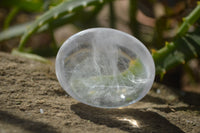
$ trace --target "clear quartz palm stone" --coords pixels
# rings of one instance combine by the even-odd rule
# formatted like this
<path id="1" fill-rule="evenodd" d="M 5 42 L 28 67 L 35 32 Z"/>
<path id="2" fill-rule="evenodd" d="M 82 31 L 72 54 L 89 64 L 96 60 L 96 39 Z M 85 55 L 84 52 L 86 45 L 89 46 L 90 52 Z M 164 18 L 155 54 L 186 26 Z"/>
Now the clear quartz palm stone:
<path id="1" fill-rule="evenodd" d="M 74 35 L 64 42 L 59 51 L 56 58 L 56 74 L 59 81 L 64 90 L 70 95 L 81 102 L 92 106 L 104 108 L 113 108 L 126 106 L 136 102 L 143 98 L 147 94 L 151 87 L 153 83 L 155 75 L 155 67 L 154 62 L 151 55 L 145 46 L 138 40 L 132 36 L 126 33 L 116 30 L 108 28 L 94 28 L 82 31 Z"/>

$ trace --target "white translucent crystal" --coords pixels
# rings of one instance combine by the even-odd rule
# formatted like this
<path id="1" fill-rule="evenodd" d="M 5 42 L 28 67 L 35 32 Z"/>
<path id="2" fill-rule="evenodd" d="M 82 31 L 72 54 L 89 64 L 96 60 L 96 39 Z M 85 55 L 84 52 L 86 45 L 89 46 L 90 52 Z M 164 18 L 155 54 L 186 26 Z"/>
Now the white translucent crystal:
<path id="1" fill-rule="evenodd" d="M 78 33 L 74 35 L 64 42 L 58 53 L 56 60 L 56 74 L 59 81 L 64 90 L 74 98 L 86 104 L 93 106 L 105 108 L 112 108 L 126 106 L 136 102 L 142 98 L 147 94 L 151 87 L 154 80 L 155 74 L 155 68 L 153 60 L 150 53 L 142 43 L 132 36 L 120 31 L 112 29 L 106 28 L 93 28 Z M 133 66 L 133 69 L 130 69 L 131 64 L 136 64 L 137 61 L 138 66 Z"/>

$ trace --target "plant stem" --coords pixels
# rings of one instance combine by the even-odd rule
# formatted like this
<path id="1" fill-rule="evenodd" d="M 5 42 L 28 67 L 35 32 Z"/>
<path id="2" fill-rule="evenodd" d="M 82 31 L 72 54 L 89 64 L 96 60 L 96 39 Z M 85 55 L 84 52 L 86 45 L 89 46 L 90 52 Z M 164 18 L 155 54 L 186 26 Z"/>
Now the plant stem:
<path id="1" fill-rule="evenodd" d="M 198 2 L 198 4 L 196 8 L 183 20 L 185 20 L 179 29 L 177 35 L 174 40 L 175 41 L 168 43 L 167 41 L 166 44 L 164 47 L 157 51 L 153 51 L 152 55 L 155 63 L 156 69 L 156 74 L 160 74 L 161 78 L 165 75 L 166 71 L 180 64 L 185 64 L 185 62 L 189 60 L 198 56 L 199 56 L 200 52 L 200 45 L 197 39 L 199 39 L 199 34 L 198 30 L 200 29 L 199 27 L 197 27 L 195 33 L 187 33 L 188 30 L 190 25 L 194 24 L 200 17 L 200 2 Z"/>
<path id="2" fill-rule="evenodd" d="M 55 52 L 56 55 L 58 48 L 57 43 L 54 36 L 54 31 L 53 33 L 54 29 L 53 31 L 52 21 L 51 23 L 50 21 L 49 26 L 50 35 L 52 39 L 52 46 L 53 52 Z"/>
<path id="3" fill-rule="evenodd" d="M 109 3 L 110 15 L 110 26 L 111 28 L 115 28 L 116 26 L 115 22 L 116 22 L 115 10 L 113 2 L 111 2 Z"/>
<path id="4" fill-rule="evenodd" d="M 3 29 L 6 30 L 9 26 L 12 20 L 18 12 L 19 10 L 19 8 L 18 7 L 14 7 L 9 13 L 4 22 L 4 24 Z"/>
<path id="5" fill-rule="evenodd" d="M 135 37 L 139 38 L 139 23 L 138 23 L 136 18 L 137 12 L 138 7 L 137 9 L 137 2 L 138 4 L 137 0 L 129 0 L 129 6 L 130 4 L 129 9 L 129 13 L 130 23 L 130 27 L 132 31 L 132 33 L 133 33 Z"/>
<path id="6" fill-rule="evenodd" d="M 177 36 L 182 36 L 186 34 L 190 26 L 194 24 L 200 17 L 200 1 L 198 1 L 197 4 L 197 6 L 187 17 L 183 18 L 183 22 L 179 29 L 178 28 Z"/>

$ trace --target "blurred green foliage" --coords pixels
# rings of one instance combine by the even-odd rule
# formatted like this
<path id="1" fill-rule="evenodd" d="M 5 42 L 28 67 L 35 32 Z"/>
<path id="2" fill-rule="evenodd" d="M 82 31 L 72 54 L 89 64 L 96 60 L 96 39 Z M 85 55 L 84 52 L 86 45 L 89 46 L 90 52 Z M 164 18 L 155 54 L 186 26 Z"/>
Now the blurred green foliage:
<path id="1" fill-rule="evenodd" d="M 195 41 L 200 39 L 200 33 L 194 29 L 199 29 L 200 7 L 199 2 L 187 0 L 179 0 L 175 1 L 171 0 L 129 0 L 129 20 L 129 27 L 134 35 L 147 45 L 148 48 L 155 49 L 152 54 L 155 61 L 157 73 L 163 75 L 170 69 L 179 64 L 183 64 L 187 61 L 193 58 L 199 57 L 200 49 L 200 41 Z M 47 49 L 51 52 L 56 53 L 58 49 L 53 33 L 56 28 L 69 23 L 74 25 L 82 29 L 99 26 L 97 22 L 96 18 L 105 5 L 109 4 L 110 27 L 116 28 L 116 11 L 121 9 L 116 9 L 114 5 L 116 0 L 6 0 L 2 0 L 0 3 L 0 7 L 3 8 L 9 9 L 10 11 L 4 21 L 4 30 L 0 34 L 0 41 L 7 40 L 18 36 L 22 36 L 19 45 L 18 51 L 21 52 L 27 51 L 25 46 L 27 41 L 33 34 L 44 31 L 48 31 L 52 39 L 52 49 Z M 33 15 L 38 14 L 39 16 L 36 20 L 19 25 L 10 26 L 10 24 L 18 12 L 24 12 L 27 14 Z M 151 19 L 150 26 L 138 20 L 138 15 L 140 11 L 147 19 L 146 21 Z"/>

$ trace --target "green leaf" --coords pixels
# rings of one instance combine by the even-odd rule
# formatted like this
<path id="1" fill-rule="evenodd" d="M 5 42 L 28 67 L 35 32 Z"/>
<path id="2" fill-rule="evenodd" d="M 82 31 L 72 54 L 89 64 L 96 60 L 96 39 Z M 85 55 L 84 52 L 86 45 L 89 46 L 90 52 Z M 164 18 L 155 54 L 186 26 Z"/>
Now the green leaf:
<path id="1" fill-rule="evenodd" d="M 39 28 L 47 23 L 51 22 L 52 20 L 57 19 L 67 14 L 69 14 L 73 12 L 75 12 L 86 7 L 86 6 L 95 5 L 104 2 L 113 1 L 111 0 L 73 0 L 69 1 L 66 1 L 51 9 L 45 13 L 32 23 L 26 32 L 25 32 L 20 41 L 19 50 L 22 51 L 27 40 L 32 34 L 36 32 Z"/>
<path id="2" fill-rule="evenodd" d="M 29 53 L 25 53 L 17 50 L 15 49 L 13 49 L 12 52 L 12 54 L 18 56 L 26 58 L 33 60 L 39 61 L 45 63 L 49 63 L 51 62 L 46 59 L 40 56 L 33 54 Z"/>
<path id="3" fill-rule="evenodd" d="M 1 0 L 0 3 L 1 7 L 6 7 L 4 6 L 9 7 L 17 7 L 21 9 L 22 10 L 33 12 L 34 11 L 39 12 L 37 11 L 42 11 L 43 5 L 43 0 Z"/>
<path id="4" fill-rule="evenodd" d="M 19 25 L 13 26 L 4 31 L 0 32 L 0 42 L 6 40 L 10 39 L 14 37 L 18 37 L 22 35 L 23 35 L 23 34 L 27 29 L 29 26 L 30 25 L 31 25 L 35 22 L 31 21 L 33 22 L 29 22 Z M 75 17 L 75 14 L 69 14 L 71 15 L 67 15 L 52 22 L 53 29 L 54 28 L 56 28 L 63 25 L 67 23 L 69 23 L 73 21 Z M 37 32 L 42 32 L 47 30 L 49 26 L 47 25 L 49 24 L 47 24 L 43 25 L 43 26 L 39 28 Z"/>

